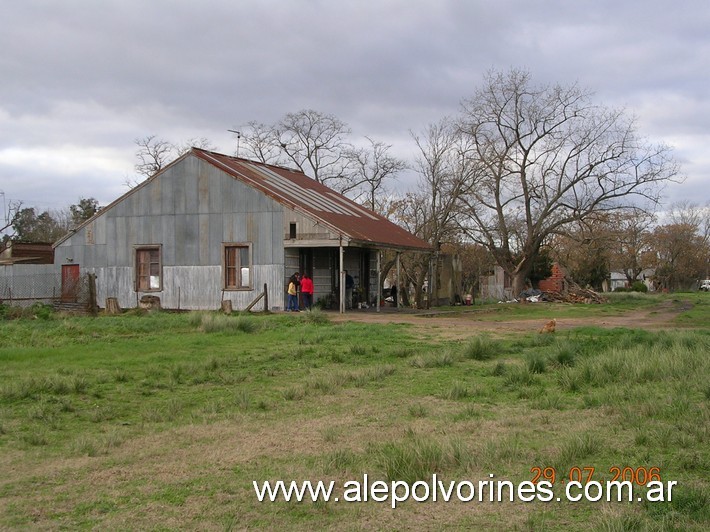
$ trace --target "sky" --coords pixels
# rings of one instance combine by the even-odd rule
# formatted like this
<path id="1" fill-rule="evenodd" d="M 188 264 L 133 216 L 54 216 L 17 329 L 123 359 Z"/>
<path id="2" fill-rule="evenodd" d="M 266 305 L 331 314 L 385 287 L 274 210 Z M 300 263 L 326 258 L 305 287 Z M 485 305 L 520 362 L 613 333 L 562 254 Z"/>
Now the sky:
<path id="1" fill-rule="evenodd" d="M 416 154 L 411 134 L 460 111 L 461 101 L 472 96 L 489 71 L 527 70 L 535 83 L 577 84 L 593 92 L 595 103 L 624 110 L 636 119 L 638 132 L 652 142 L 672 145 L 684 182 L 666 187 L 665 204 L 686 201 L 704 204 L 710 201 L 710 8 L 708 0 L 494 0 L 184 0 L 3 0 L 0 33 L 0 213 L 13 200 L 41 210 L 66 208 L 83 197 L 94 197 L 104 206 L 129 190 L 125 183 L 135 179 L 136 139 L 152 135 L 177 143 L 204 136 L 219 153 L 235 154 L 237 137 L 227 130 L 244 128 L 250 120 L 271 124 L 290 112 L 308 109 L 334 115 L 349 125 L 355 140 L 367 137 L 392 145 L 390 153 L 409 160 Z M 394 188 L 411 186 L 414 177 L 405 173 Z"/>

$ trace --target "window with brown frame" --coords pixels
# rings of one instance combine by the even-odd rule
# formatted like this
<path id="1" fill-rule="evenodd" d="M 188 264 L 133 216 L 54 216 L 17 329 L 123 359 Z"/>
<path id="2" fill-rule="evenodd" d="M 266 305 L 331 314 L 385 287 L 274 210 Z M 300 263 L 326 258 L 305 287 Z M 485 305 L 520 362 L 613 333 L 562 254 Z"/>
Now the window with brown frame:
<path id="1" fill-rule="evenodd" d="M 224 244 L 224 288 L 234 290 L 251 288 L 251 256 L 249 244 Z"/>
<path id="2" fill-rule="evenodd" d="M 144 247 L 136 248 L 135 253 L 136 260 L 135 264 L 136 272 L 136 291 L 160 291 L 162 288 L 162 275 L 161 252 L 160 246 L 152 246 L 150 247 Z"/>

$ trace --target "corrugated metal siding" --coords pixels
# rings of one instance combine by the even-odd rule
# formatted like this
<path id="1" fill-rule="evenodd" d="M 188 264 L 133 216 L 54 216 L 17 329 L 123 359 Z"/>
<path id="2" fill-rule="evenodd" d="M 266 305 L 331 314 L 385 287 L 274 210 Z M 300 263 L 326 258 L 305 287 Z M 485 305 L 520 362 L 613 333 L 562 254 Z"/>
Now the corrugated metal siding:
<path id="1" fill-rule="evenodd" d="M 303 174 L 197 150 L 193 151 L 115 202 L 57 246 L 57 266 L 68 257 L 85 270 L 94 270 L 103 280 L 104 288 L 99 289 L 99 304 L 107 297 L 118 297 L 123 306 L 133 306 L 137 298 L 134 288 L 135 246 L 140 245 L 162 245 L 163 291 L 158 294 L 165 307 L 173 308 L 217 308 L 222 290 L 222 263 L 223 243 L 251 243 L 254 291 L 227 293 L 235 308 L 244 308 L 263 288 L 263 282 L 269 283 L 271 306 L 285 306 L 285 283 L 289 275 L 300 269 L 299 248 L 284 248 L 284 237 L 288 238 L 290 222 L 297 223 L 297 239 L 286 244 L 313 248 L 315 299 L 330 294 L 337 280 L 340 233 L 354 237 L 356 245 L 374 246 L 379 244 L 425 249 L 428 245 L 382 218 L 313 182 Z M 369 292 L 376 291 L 372 262 L 364 265 L 360 249 L 347 247 L 345 251 L 345 268 L 351 271 L 357 286 L 367 283 L 364 274 L 369 274 Z"/>
<path id="2" fill-rule="evenodd" d="M 219 308 L 222 299 L 231 300 L 234 309 L 245 309 L 263 290 L 264 284 L 268 286 L 270 306 L 272 310 L 283 310 L 283 303 L 280 296 L 284 271 L 282 266 L 268 265 L 253 267 L 253 290 L 222 291 L 222 268 L 217 266 L 176 266 L 163 268 L 163 291 L 148 293 L 160 298 L 162 307 L 169 309 L 215 310 Z M 99 306 L 103 307 L 107 297 L 116 297 L 123 308 L 133 308 L 144 292 L 134 292 L 134 269 L 130 267 L 111 267 L 88 269 L 97 275 L 97 297 Z M 262 310 L 263 306 L 258 303 L 254 310 Z"/>
<path id="3" fill-rule="evenodd" d="M 289 239 L 290 224 L 295 222 L 297 230 L 295 240 L 333 240 L 332 245 L 339 246 L 339 235 L 333 233 L 329 231 L 321 224 L 319 225 L 316 221 L 304 214 L 296 212 L 288 208 L 284 208 L 283 225 L 282 231 L 280 237 L 283 239 Z"/>
<path id="4" fill-rule="evenodd" d="M 97 275 L 98 302 L 103 307 L 106 297 L 116 297 L 123 307 L 134 307 L 139 296 L 134 290 L 134 262 L 136 245 L 162 245 L 163 290 L 155 293 L 166 308 L 213 309 L 219 307 L 222 293 L 222 264 L 223 242 L 252 243 L 253 290 L 225 292 L 225 298 L 231 299 L 235 309 L 244 308 L 263 290 L 264 282 L 269 286 L 271 306 L 283 307 L 282 297 L 284 276 L 283 250 L 283 206 L 259 191 L 235 179 L 218 168 L 198 158 L 188 156 L 132 191 L 57 246 L 57 265 L 69 257 L 85 271 L 94 271 Z"/>

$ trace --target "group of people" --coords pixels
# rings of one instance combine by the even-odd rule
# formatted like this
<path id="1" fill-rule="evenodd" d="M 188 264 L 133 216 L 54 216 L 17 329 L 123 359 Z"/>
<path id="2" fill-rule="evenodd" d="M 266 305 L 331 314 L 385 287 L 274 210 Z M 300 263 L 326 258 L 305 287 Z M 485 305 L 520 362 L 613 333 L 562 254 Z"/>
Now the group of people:
<path id="1" fill-rule="evenodd" d="M 289 279 L 288 289 L 287 290 L 288 298 L 286 311 L 300 312 L 299 299 L 298 294 L 300 293 L 304 309 L 312 310 L 314 287 L 313 282 L 309 275 L 305 273 L 302 276 L 299 272 L 295 272 Z"/>
<path id="2" fill-rule="evenodd" d="M 301 275 L 299 272 L 295 272 L 289 279 L 287 293 L 288 297 L 286 311 L 289 312 L 300 312 L 299 297 L 299 291 L 304 309 L 311 310 L 313 303 L 314 286 L 313 281 L 309 275 L 305 273 Z M 346 308 L 351 310 L 353 298 L 354 280 L 345 269 Z"/>

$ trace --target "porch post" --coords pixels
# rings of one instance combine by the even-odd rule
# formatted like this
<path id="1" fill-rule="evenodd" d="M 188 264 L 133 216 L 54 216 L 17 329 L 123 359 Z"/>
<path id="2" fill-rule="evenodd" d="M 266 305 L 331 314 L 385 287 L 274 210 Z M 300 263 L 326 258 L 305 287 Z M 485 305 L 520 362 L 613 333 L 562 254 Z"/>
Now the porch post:
<path id="1" fill-rule="evenodd" d="M 379 314 L 380 310 L 380 303 L 382 294 L 381 289 L 381 251 L 379 248 L 377 251 L 377 280 L 376 303 L 376 310 Z"/>
<path id="2" fill-rule="evenodd" d="M 395 304 L 395 308 L 399 309 L 400 293 L 400 284 L 401 264 L 400 262 L 401 252 L 397 250 L 396 255 L 396 279 L 395 283 L 396 291 L 396 295 L 394 303 Z"/>
<path id="3" fill-rule="evenodd" d="M 341 242 L 341 244 L 339 247 L 339 289 L 340 314 L 345 314 L 345 282 L 344 259 L 344 249 Z"/>

